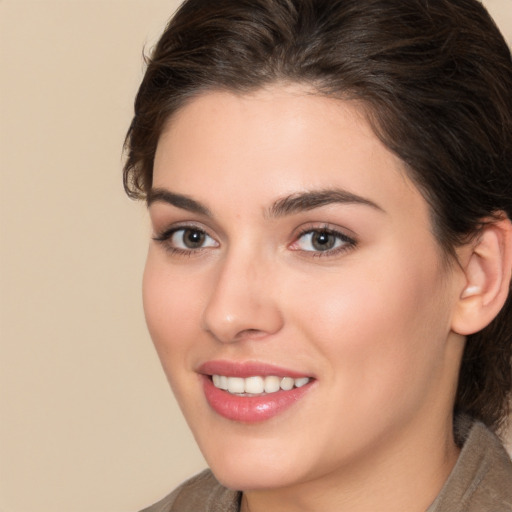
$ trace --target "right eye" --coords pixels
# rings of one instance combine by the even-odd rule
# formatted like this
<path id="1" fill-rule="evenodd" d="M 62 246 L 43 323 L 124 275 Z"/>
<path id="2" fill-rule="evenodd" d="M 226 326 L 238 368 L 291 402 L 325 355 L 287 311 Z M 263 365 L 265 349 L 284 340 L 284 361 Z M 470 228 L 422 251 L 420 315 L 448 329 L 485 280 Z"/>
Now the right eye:
<path id="1" fill-rule="evenodd" d="M 218 243 L 203 230 L 193 227 L 183 227 L 170 230 L 163 234 L 154 238 L 157 241 L 164 243 L 171 250 L 186 252 L 211 247 L 217 247 Z"/>

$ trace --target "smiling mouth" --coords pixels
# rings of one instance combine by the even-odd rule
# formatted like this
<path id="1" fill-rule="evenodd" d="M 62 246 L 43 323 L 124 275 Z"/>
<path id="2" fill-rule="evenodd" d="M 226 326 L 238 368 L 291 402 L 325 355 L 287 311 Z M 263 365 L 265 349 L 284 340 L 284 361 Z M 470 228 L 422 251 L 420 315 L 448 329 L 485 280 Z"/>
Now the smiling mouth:
<path id="1" fill-rule="evenodd" d="M 309 383 L 311 379 L 307 377 L 295 378 L 289 377 L 267 376 L 252 376 L 245 378 L 220 375 L 212 375 L 211 380 L 216 388 L 227 392 L 233 395 L 250 397 L 255 396 L 262 396 L 268 394 L 275 393 L 279 391 L 289 391 L 293 389 L 302 387 Z"/>

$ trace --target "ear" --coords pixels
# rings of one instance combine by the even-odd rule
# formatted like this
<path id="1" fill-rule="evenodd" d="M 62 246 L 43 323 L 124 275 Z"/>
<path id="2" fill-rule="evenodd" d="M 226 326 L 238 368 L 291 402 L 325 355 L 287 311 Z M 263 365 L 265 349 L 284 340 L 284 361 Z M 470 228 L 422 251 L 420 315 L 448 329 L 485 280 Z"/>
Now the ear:
<path id="1" fill-rule="evenodd" d="M 465 279 L 464 286 L 458 291 L 459 295 L 452 317 L 452 331 L 462 335 L 468 335 L 479 331 L 488 325 L 496 316 L 504 305 L 509 292 L 512 269 L 512 222 L 503 214 L 497 218 L 488 220 L 476 239 L 464 246 L 458 251 L 460 263 Z"/>

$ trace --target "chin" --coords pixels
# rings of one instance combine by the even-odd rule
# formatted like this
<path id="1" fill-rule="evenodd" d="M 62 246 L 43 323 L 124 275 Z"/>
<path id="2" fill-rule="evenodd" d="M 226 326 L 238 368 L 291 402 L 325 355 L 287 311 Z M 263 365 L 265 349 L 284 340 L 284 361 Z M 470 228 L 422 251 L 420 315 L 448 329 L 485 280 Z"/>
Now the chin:
<path id="1" fill-rule="evenodd" d="M 297 483 L 296 475 L 283 475 L 282 468 L 274 468 L 254 466 L 246 468 L 234 463 L 233 465 L 211 466 L 212 471 L 219 482 L 224 486 L 232 490 L 245 491 L 268 490 L 287 487 Z"/>
<path id="2" fill-rule="evenodd" d="M 300 451 L 296 452 L 282 440 L 281 442 L 266 442 L 262 439 L 247 439 L 245 443 L 226 443 L 231 446 L 215 447 L 213 453 L 203 448 L 203 453 L 212 471 L 219 482 L 229 489 L 245 491 L 282 488 L 290 486 L 307 478 L 306 473 L 307 462 L 301 455 Z"/>

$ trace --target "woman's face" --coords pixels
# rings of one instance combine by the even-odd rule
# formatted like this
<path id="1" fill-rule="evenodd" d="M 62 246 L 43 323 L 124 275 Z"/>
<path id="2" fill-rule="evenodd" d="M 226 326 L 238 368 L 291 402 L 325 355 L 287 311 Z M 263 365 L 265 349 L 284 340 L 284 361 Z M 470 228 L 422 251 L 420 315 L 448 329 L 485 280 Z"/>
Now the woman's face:
<path id="1" fill-rule="evenodd" d="M 451 331 L 452 312 L 465 282 L 461 271 L 443 265 L 441 251 L 432 233 L 427 204 L 405 173 L 402 163 L 379 142 L 355 103 L 319 97 L 297 87 L 275 86 L 247 96 L 220 92 L 206 93 L 190 102 L 169 122 L 158 143 L 149 208 L 153 230 L 144 278 L 144 306 L 149 329 L 170 384 L 201 449 L 217 477 L 229 487 L 246 490 L 283 487 L 381 464 L 392 464 L 396 454 L 419 453 L 448 429 L 463 339 Z"/>

